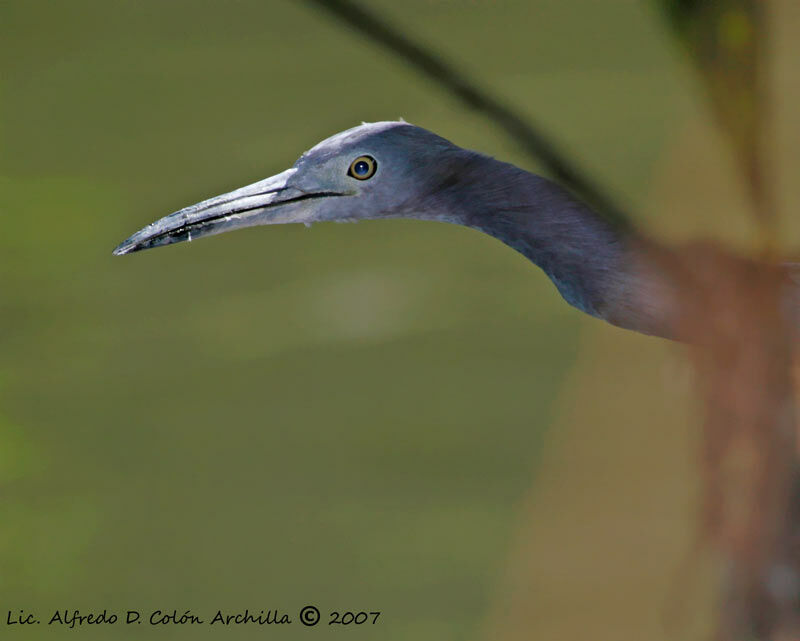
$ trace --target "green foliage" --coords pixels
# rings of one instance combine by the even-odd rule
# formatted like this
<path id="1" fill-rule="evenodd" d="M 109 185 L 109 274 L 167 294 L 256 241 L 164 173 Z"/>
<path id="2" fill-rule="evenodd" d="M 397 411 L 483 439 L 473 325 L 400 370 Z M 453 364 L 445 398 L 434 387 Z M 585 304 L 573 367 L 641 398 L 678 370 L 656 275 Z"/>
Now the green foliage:
<path id="1" fill-rule="evenodd" d="M 761 156 L 764 144 L 764 124 L 769 118 L 766 102 L 764 70 L 764 59 L 768 35 L 765 24 L 766 3 L 761 0 L 722 0 L 711 2 L 696 0 L 659 0 L 670 20 L 677 36 L 686 48 L 704 83 L 717 121 L 731 142 L 736 159 L 747 181 L 758 214 L 766 219 L 772 214 Z"/>
<path id="2" fill-rule="evenodd" d="M 142 225 L 185 204 L 276 172 L 324 136 L 362 121 L 403 117 L 471 147 L 525 164 L 512 145 L 394 62 L 297 3 L 105 2 L 84 0 L 72 3 L 5 3 L 0 28 L 0 207 L 3 229 L 0 239 L 0 345 L 5 375 L 1 396 L 0 602 L 48 611 L 60 607 L 294 608 L 310 601 L 333 607 L 377 607 L 387 614 L 380 639 L 475 638 L 506 559 L 519 503 L 533 481 L 540 447 L 576 351 L 583 319 L 561 302 L 550 283 L 521 257 L 489 238 L 453 226 L 404 222 L 252 230 L 124 258 L 110 256 L 117 242 Z M 594 174 L 644 203 L 650 169 L 681 104 L 672 66 L 655 24 L 629 2 L 543 3 L 535 17 L 542 28 L 531 38 L 531 3 L 475 3 L 468 11 L 425 0 L 399 4 L 383 0 L 375 8 L 447 52 L 552 128 Z M 219 638 L 218 633 L 177 629 L 169 638 Z M 121 638 L 131 631 L 81 631 L 81 638 Z M 46 629 L 30 631 L 28 639 L 56 638 Z M 617 33 L 597 35 L 600 20 Z M 280 638 L 307 637 L 295 629 Z"/>

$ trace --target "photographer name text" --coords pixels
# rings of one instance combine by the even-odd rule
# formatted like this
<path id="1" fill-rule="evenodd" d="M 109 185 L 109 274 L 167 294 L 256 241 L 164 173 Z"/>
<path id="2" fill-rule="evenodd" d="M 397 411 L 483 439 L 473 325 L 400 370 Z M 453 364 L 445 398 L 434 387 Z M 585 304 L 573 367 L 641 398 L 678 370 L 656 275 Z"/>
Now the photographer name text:
<path id="1" fill-rule="evenodd" d="M 50 626 L 73 628 L 93 626 L 118 625 L 183 626 L 188 625 L 236 626 L 243 625 L 265 626 L 270 625 L 290 625 L 297 621 L 308 628 L 322 622 L 322 613 L 316 606 L 306 605 L 298 611 L 291 612 L 279 609 L 230 611 L 218 610 L 210 614 L 197 614 L 190 609 L 184 610 L 154 610 L 146 611 L 136 610 L 114 611 L 105 609 L 96 611 L 84 611 L 76 609 L 61 609 L 50 612 L 43 617 L 33 611 L 19 610 L 8 610 L 5 622 L 5 626 L 22 627 L 44 623 Z M 328 625 L 373 625 L 378 622 L 381 611 L 345 611 L 331 610 L 326 613 Z"/>

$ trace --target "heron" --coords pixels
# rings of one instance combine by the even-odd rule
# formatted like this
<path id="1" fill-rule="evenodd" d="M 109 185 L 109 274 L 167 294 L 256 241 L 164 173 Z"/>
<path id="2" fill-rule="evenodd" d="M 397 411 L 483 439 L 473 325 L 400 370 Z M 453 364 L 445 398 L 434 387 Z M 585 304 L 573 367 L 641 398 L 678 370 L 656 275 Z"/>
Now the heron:
<path id="1" fill-rule="evenodd" d="M 122 242 L 112 253 L 121 255 L 251 226 L 332 221 L 351 222 L 374 219 L 406 218 L 457 224 L 488 234 L 522 254 L 544 271 L 567 303 L 587 314 L 623 328 L 665 338 L 677 338 L 680 293 L 675 281 L 652 258 L 655 245 L 636 229 L 607 220 L 555 182 L 484 154 L 460 147 L 437 134 L 402 120 L 362 124 L 327 138 L 300 156 L 292 167 L 276 175 L 185 208 L 151 223 Z M 795 321 L 800 312 L 800 264 L 784 264 L 788 307 Z"/>

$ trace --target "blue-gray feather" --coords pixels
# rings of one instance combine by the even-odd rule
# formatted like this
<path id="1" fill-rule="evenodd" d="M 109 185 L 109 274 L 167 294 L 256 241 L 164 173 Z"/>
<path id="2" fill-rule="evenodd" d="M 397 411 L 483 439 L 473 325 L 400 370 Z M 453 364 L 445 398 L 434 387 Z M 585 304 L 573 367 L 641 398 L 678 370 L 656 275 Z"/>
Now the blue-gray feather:
<path id="1" fill-rule="evenodd" d="M 463 225 L 491 235 L 524 255 L 544 271 L 567 302 L 586 313 L 624 327 L 651 334 L 667 335 L 670 300 L 669 288 L 636 260 L 638 241 L 626 230 L 617 229 L 557 184 L 512 165 L 473 151 L 465 150 L 426 130 L 402 122 L 361 140 L 360 145 L 393 160 L 392 192 L 371 196 L 369 218 L 396 216 L 440 221 Z"/>
<path id="2" fill-rule="evenodd" d="M 674 337 L 679 318 L 681 289 L 653 259 L 652 247 L 633 230 L 617 228 L 554 183 L 515 166 L 457 146 L 434 133 L 403 122 L 382 122 L 360 125 L 326 139 L 302 155 L 293 167 L 278 175 L 184 209 L 151 224 L 122 243 L 114 253 L 123 254 L 252 225 L 395 218 L 434 220 L 467 226 L 493 236 L 530 259 L 546 273 L 566 301 L 583 312 L 622 327 L 649 334 Z M 789 311 L 800 320 L 800 267 L 791 264 L 787 269 Z M 362 181 L 348 169 L 359 157 L 370 156 L 377 170 Z"/>

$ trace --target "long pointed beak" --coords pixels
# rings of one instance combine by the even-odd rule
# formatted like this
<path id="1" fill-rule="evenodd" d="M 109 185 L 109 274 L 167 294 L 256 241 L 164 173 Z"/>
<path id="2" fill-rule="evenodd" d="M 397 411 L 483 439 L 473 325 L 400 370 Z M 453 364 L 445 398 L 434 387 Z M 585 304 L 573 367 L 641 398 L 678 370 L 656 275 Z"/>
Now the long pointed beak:
<path id="1" fill-rule="evenodd" d="M 302 209 L 303 201 L 315 198 L 341 195 L 334 193 L 307 193 L 288 185 L 288 181 L 298 169 L 292 168 L 272 177 L 182 209 L 147 226 L 124 241 L 113 251 L 113 255 L 122 255 L 156 247 L 194 239 L 235 229 L 262 224 L 276 224 L 303 221 L 298 218 L 298 211 Z"/>

